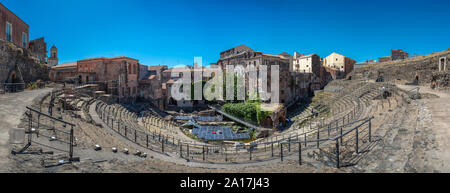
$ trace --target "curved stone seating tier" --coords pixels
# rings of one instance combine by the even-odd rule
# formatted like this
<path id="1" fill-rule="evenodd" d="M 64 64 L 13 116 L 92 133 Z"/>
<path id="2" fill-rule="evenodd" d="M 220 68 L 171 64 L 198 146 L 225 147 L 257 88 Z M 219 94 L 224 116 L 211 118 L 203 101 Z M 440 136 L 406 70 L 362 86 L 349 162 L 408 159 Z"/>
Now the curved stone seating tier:
<path id="1" fill-rule="evenodd" d="M 115 118 L 115 125 L 118 119 L 122 127 L 124 126 L 129 129 L 122 129 L 121 135 L 130 137 L 130 136 L 134 137 L 134 132 L 135 130 L 138 134 L 136 138 L 136 143 L 142 141 L 145 136 L 145 142 L 147 142 L 147 135 L 150 136 L 149 145 L 155 145 L 154 148 L 161 147 L 162 143 L 160 140 L 164 138 L 169 141 L 173 144 L 178 143 L 183 143 L 185 142 L 174 136 L 169 133 L 165 133 L 161 132 L 165 129 L 153 130 L 153 132 L 148 130 L 144 127 L 138 124 L 138 117 L 133 113 L 128 111 L 124 108 L 119 107 L 115 105 L 111 105 L 101 104 L 104 102 L 99 102 L 96 108 L 99 115 L 104 118 L 109 118 L 110 120 Z M 154 128 L 161 128 L 165 127 L 168 128 L 172 128 L 173 126 L 169 127 L 168 123 L 162 120 L 158 120 L 158 126 Z M 158 142 L 154 143 L 155 142 L 154 138 L 158 140 Z M 108 120 L 104 123 L 108 124 Z M 148 147 L 152 149 L 152 146 Z M 125 134 L 125 130 L 127 131 Z"/>
<path id="2" fill-rule="evenodd" d="M 336 102 L 337 106 L 330 110 L 333 114 L 331 119 L 325 119 L 323 122 L 324 125 L 330 125 L 343 119 L 347 118 L 346 121 L 350 122 L 365 118 L 370 116 L 368 115 L 365 117 L 363 113 L 370 104 L 372 100 L 381 94 L 379 90 L 377 85 L 368 83 L 358 83 L 357 85 L 362 85 L 362 88 L 358 88 L 352 92 L 352 95 L 346 95 Z M 317 121 L 311 124 L 311 127 L 308 125 L 301 128 L 289 129 L 284 132 L 277 134 L 265 139 L 258 140 L 258 142 L 265 141 L 277 141 L 281 140 L 292 139 L 292 136 L 298 137 L 298 135 L 303 135 L 306 131 L 312 135 L 315 133 L 309 131 L 318 130 L 315 127 L 319 126 L 321 121 Z M 358 96 L 359 99 L 356 99 L 353 95 Z M 360 107 L 356 108 L 359 102 Z M 297 124 L 293 124 L 294 127 L 299 125 Z M 357 112 L 352 112 L 355 110 Z"/>
<path id="3" fill-rule="evenodd" d="M 219 146 L 200 144 L 194 144 L 192 141 L 184 140 L 186 136 L 182 133 L 178 125 L 174 122 L 165 120 L 150 113 L 146 113 L 140 118 L 135 114 L 118 105 L 108 105 L 100 103 L 96 106 L 97 113 L 101 116 L 115 117 L 132 128 L 125 134 L 123 130 L 121 135 L 134 136 L 133 129 L 143 133 L 137 136 L 134 142 L 140 145 L 146 144 L 149 136 L 151 137 L 146 148 L 161 152 L 161 148 L 166 149 L 163 151 L 187 158 L 191 158 L 195 162 L 201 162 L 228 163 L 232 162 L 241 163 L 264 161 L 279 158 L 282 150 L 284 156 L 298 153 L 296 144 L 287 144 L 281 149 L 281 143 L 289 141 L 302 140 L 303 134 L 307 132 L 307 139 L 314 139 L 316 132 L 320 131 L 323 138 L 327 137 L 327 125 L 334 127 L 333 123 L 338 122 L 341 126 L 343 118 L 347 125 L 343 126 L 350 129 L 356 125 L 352 122 L 376 115 L 373 121 L 373 130 L 375 131 L 377 126 L 382 124 L 388 120 L 393 119 L 388 114 L 389 108 L 384 107 L 391 105 L 391 109 L 401 107 L 407 95 L 400 90 L 393 88 L 392 97 L 378 100 L 381 84 L 359 83 L 355 83 L 350 86 L 353 88 L 351 92 L 345 90 L 339 93 L 338 97 L 335 104 L 328 106 L 333 114 L 323 120 L 323 128 L 321 121 L 314 122 L 310 130 L 308 125 L 301 128 L 295 128 L 296 124 L 285 132 L 258 141 L 258 146 L 250 150 L 249 145 L 244 148 L 236 148 L 229 146 Z M 307 143 L 304 151 L 308 151 L 316 148 L 316 143 Z M 338 130 L 330 130 L 330 136 L 339 135 Z M 343 140 L 350 141 L 352 138 L 351 134 Z M 324 142 L 322 145 L 327 145 L 322 147 L 327 147 L 328 143 Z M 298 115 L 308 115 L 303 112 Z M 360 135 L 367 135 L 363 131 Z M 348 148 L 344 144 L 343 149 Z M 181 149 L 182 154 L 178 155 Z M 189 153 L 186 151 L 189 147 Z"/>

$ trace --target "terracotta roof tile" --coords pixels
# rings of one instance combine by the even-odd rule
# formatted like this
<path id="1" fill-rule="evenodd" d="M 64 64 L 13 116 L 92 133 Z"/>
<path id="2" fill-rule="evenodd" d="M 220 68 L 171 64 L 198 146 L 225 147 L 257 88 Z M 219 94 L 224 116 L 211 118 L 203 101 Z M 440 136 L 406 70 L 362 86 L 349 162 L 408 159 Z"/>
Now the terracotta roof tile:
<path id="1" fill-rule="evenodd" d="M 76 67 L 77 66 L 77 62 L 72 62 L 70 63 L 66 63 L 54 66 L 51 68 L 61 68 L 72 67 Z"/>

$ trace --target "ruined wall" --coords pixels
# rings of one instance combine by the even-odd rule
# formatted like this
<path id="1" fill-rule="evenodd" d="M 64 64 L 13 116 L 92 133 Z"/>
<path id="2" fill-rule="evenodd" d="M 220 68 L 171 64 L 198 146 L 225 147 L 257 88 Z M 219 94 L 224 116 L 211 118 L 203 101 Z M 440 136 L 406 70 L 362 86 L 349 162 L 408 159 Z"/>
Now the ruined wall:
<path id="1" fill-rule="evenodd" d="M 351 73 L 353 79 L 365 79 L 376 80 L 379 75 L 383 77 L 385 81 L 397 81 L 401 80 L 413 83 L 417 76 L 420 85 L 429 85 L 435 75 L 437 78 L 448 77 L 444 74 L 448 74 L 449 70 L 445 71 L 439 72 L 439 59 L 443 57 L 450 58 L 450 51 L 445 51 L 443 52 L 437 53 L 422 57 L 394 62 L 395 61 L 390 62 L 382 63 L 375 65 L 367 66 L 356 69 L 353 73 Z"/>
<path id="2" fill-rule="evenodd" d="M 16 47 L 14 44 L 0 40 L 0 84 L 7 83 L 27 83 L 34 82 L 38 80 L 47 81 L 49 80 L 49 74 L 50 68 L 44 64 L 40 64 L 35 58 L 31 57 L 30 51 L 26 49 Z M 16 80 L 11 80 L 12 75 L 16 77 Z"/>

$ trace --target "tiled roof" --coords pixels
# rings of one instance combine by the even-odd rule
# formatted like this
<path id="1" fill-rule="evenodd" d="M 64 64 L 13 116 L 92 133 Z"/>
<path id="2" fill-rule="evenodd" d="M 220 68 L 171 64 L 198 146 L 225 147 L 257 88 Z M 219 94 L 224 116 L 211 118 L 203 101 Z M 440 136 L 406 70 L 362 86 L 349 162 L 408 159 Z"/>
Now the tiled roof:
<path id="1" fill-rule="evenodd" d="M 148 66 L 148 70 L 158 70 L 169 67 L 165 65 L 161 65 L 163 66 L 157 65 L 159 66 Z"/>
<path id="2" fill-rule="evenodd" d="M 311 55 L 307 55 L 299 57 L 300 59 L 303 58 L 308 58 L 313 56 L 317 54 L 309 54 Z"/>
<path id="3" fill-rule="evenodd" d="M 61 68 L 72 67 L 76 67 L 77 66 L 77 62 L 72 62 L 70 63 L 66 63 L 54 66 L 51 68 Z"/>
<path id="4" fill-rule="evenodd" d="M 137 60 L 137 59 L 132 58 L 124 56 L 120 56 L 116 57 L 101 57 L 91 58 L 80 60 L 81 61 L 97 60 L 101 60 L 99 59 L 103 60 L 107 59 L 107 60 L 122 59 L 130 59 L 138 61 Z"/>
<path id="5" fill-rule="evenodd" d="M 171 78 L 168 82 L 167 80 L 167 84 L 174 84 L 176 82 L 172 79 Z"/>

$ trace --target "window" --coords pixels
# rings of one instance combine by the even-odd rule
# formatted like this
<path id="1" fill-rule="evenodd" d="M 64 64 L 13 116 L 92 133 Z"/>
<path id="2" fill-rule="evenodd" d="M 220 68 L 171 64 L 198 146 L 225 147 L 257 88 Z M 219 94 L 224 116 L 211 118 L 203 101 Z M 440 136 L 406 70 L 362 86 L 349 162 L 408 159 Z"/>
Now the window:
<path id="1" fill-rule="evenodd" d="M 27 34 L 23 32 L 22 35 L 22 47 L 25 48 L 27 47 Z"/>
<path id="2" fill-rule="evenodd" d="M 10 42 L 14 41 L 13 40 L 12 37 L 13 39 L 12 34 L 12 26 L 11 24 L 7 22 L 6 25 L 6 40 Z"/>

